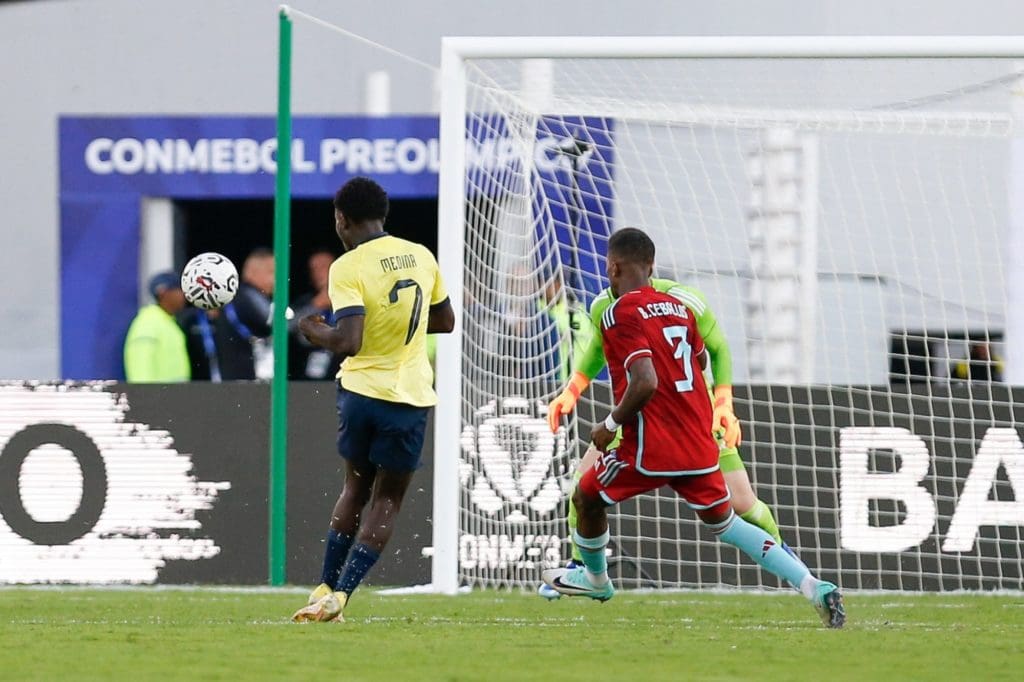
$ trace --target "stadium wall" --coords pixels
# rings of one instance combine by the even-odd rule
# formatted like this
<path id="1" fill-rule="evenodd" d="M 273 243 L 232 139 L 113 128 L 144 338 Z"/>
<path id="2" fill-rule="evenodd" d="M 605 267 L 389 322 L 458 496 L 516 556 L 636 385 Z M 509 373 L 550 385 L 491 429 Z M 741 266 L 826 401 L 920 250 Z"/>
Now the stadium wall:
<path id="1" fill-rule="evenodd" d="M 268 386 L 260 384 L 146 386 L 104 383 L 46 385 L 16 383 L 0 385 L 0 583 L 266 583 L 267 576 Z M 1024 393 L 993 386 L 991 398 L 962 391 L 893 395 L 870 387 L 808 388 L 757 386 L 737 389 L 739 412 L 749 420 L 743 449 L 759 494 L 775 508 L 783 532 L 811 565 L 849 588 L 923 590 L 1023 588 L 1021 555 L 1024 523 L 1024 445 L 1011 425 L 1022 419 L 1015 404 L 1024 404 Z M 287 563 L 288 582 L 303 584 L 316 579 L 327 518 L 343 477 L 335 451 L 334 387 L 329 383 L 303 383 L 290 386 Z M 612 573 L 626 587 L 652 587 L 644 562 L 665 557 L 659 534 L 685 558 L 675 564 L 660 560 L 661 579 L 676 584 L 760 584 L 756 566 L 743 559 L 734 571 L 720 569 L 717 558 L 699 566 L 697 540 L 709 540 L 690 517 L 674 531 L 678 505 L 668 497 L 624 504 L 611 527 L 624 522 L 640 541 L 613 546 Z M 370 580 L 376 585 L 410 585 L 430 582 L 432 439 L 427 436 L 423 469 L 418 472 L 391 544 Z M 511 579 L 535 574 L 543 562 L 558 564 L 561 536 L 518 538 L 511 523 L 507 535 L 462 535 L 459 555 L 464 571 L 482 567 Z M 876 418 L 882 400 L 893 416 L 883 424 Z M 478 484 L 487 484 L 487 471 L 477 472 Z"/>
<path id="2" fill-rule="evenodd" d="M 258 584 L 267 582 L 269 385 L 252 383 L 156 386 L 93 382 L 55 385 L 9 384 L 0 386 L 0 584 L 52 582 L 89 583 Z M 293 383 L 289 395 L 289 453 L 287 502 L 287 580 L 304 585 L 317 579 L 329 514 L 341 487 L 344 471 L 335 445 L 337 421 L 333 383 Z M 423 466 L 403 504 L 401 520 L 384 557 L 368 582 L 378 585 L 408 585 L 429 582 L 430 561 L 421 554 L 430 539 L 432 438 L 427 434 Z"/>
<path id="3" fill-rule="evenodd" d="M 737 389 L 737 412 L 744 421 L 744 441 L 741 452 L 759 497 L 771 506 L 785 537 L 817 571 L 847 588 L 923 591 L 1024 589 L 1024 445 L 1015 426 L 1023 416 L 1024 392 L 992 384 L 986 387 L 927 388 L 903 393 L 867 386 L 818 387 L 750 386 Z M 721 579 L 730 584 L 758 584 L 758 567 L 742 558 L 734 571 L 721 572 L 716 559 L 697 565 L 689 551 L 685 564 L 660 568 L 662 581 L 710 585 Z M 656 501 L 631 502 L 620 509 L 621 522 L 642 538 L 656 537 L 659 521 L 677 512 L 669 494 Z M 616 563 L 618 576 L 625 585 L 650 586 L 649 576 L 636 569 L 662 553 L 667 545 L 652 543 L 623 549 Z M 679 539 L 685 543 L 708 537 L 692 523 L 682 525 Z M 733 550 L 724 550 L 731 565 Z"/>

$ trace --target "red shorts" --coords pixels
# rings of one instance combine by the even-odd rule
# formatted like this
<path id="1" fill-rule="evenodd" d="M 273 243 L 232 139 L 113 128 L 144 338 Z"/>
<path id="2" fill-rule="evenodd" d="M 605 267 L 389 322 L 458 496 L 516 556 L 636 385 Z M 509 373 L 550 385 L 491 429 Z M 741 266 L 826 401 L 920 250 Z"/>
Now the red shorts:
<path id="1" fill-rule="evenodd" d="M 599 496 L 610 505 L 622 502 L 638 495 L 655 490 L 666 485 L 670 487 L 693 509 L 700 511 L 712 509 L 728 502 L 731 496 L 720 470 L 695 475 L 651 476 L 639 473 L 628 458 L 621 458 L 616 450 L 601 454 L 593 466 L 584 473 L 579 483 L 580 491 L 591 497 Z"/>

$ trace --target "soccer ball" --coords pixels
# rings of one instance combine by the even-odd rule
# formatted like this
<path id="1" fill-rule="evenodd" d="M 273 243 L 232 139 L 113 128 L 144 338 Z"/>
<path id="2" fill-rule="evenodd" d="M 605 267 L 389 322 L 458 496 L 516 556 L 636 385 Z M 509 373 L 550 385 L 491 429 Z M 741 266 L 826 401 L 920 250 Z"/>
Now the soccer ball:
<path id="1" fill-rule="evenodd" d="M 187 263 L 182 274 L 181 287 L 187 301 L 199 308 L 208 310 L 219 308 L 231 302 L 238 291 L 239 281 L 237 270 L 232 262 L 226 257 L 216 252 L 206 252 L 196 256 Z"/>

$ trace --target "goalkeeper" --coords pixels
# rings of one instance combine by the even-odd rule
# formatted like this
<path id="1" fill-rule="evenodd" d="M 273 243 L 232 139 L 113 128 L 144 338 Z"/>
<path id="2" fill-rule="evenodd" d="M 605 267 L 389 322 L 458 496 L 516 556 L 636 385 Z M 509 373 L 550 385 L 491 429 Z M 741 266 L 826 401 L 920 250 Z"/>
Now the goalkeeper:
<path id="1" fill-rule="evenodd" d="M 782 541 L 778 527 L 770 508 L 755 495 L 738 450 L 741 439 L 741 427 L 733 409 L 731 355 L 727 341 L 703 295 L 699 290 L 668 279 L 651 278 L 654 289 L 677 298 L 693 314 L 709 355 L 714 387 L 710 397 L 713 403 L 713 422 L 711 426 L 720 448 L 719 465 L 731 494 L 731 504 L 741 518 L 767 532 L 788 552 L 795 557 L 795 553 Z M 606 289 L 593 300 L 590 307 L 590 337 L 584 341 L 581 352 L 573 358 L 573 370 L 565 389 L 549 404 L 547 418 L 552 432 L 557 432 L 562 416 L 572 412 L 579 397 L 606 364 L 602 343 L 600 319 L 614 299 L 610 289 Z M 580 462 L 573 480 L 578 482 L 583 472 L 593 465 L 600 452 L 591 445 Z M 570 495 L 568 519 L 571 539 L 576 528 L 577 514 Z M 553 600 L 561 595 L 553 589 L 542 583 L 538 594 Z M 574 542 L 570 567 L 582 565 L 582 558 Z"/>

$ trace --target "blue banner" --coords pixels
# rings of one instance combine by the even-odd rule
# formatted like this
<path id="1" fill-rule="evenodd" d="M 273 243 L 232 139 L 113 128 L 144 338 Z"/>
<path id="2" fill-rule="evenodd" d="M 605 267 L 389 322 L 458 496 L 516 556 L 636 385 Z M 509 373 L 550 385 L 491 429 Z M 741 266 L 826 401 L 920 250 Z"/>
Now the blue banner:
<path id="1" fill-rule="evenodd" d="M 132 117 L 66 116 L 59 119 L 61 234 L 61 319 L 62 377 L 70 380 L 123 379 L 122 346 L 125 333 L 138 308 L 140 206 L 143 196 L 177 199 L 265 199 L 273 196 L 277 154 L 275 119 L 269 116 L 155 116 Z M 612 193 L 612 136 L 609 122 L 596 119 L 545 117 L 539 123 L 533 157 L 536 226 L 542 243 L 538 258 L 563 269 L 566 283 L 578 302 L 585 305 L 603 285 L 603 256 L 611 225 Z M 329 199 L 342 184 L 354 176 L 369 176 L 382 184 L 393 199 L 436 198 L 439 166 L 438 120 L 435 116 L 339 117 L 295 117 L 291 150 L 293 199 Z M 500 169 L 519 163 L 522 156 L 504 132 L 503 123 L 466 149 L 468 165 L 509 176 Z M 497 184 L 485 190 L 495 196 L 511 189 Z"/>
<path id="2" fill-rule="evenodd" d="M 541 181 L 533 194 L 538 202 L 543 198 L 546 210 L 534 207 L 539 216 L 537 231 L 555 235 L 566 284 L 577 300 L 588 307 L 594 296 L 607 286 L 604 267 L 608 239 L 612 230 L 613 198 L 613 166 L 612 121 L 608 119 L 575 117 L 541 117 L 538 126 L 538 140 L 550 142 L 541 146 L 543 155 L 551 164 L 535 163 Z M 555 227 L 553 231 L 542 229 L 548 221 Z"/>
<path id="3" fill-rule="evenodd" d="M 62 194 L 132 194 L 186 198 L 264 198 L 273 195 L 277 153 L 275 121 L 274 117 L 62 117 L 59 123 Z M 293 124 L 292 165 L 294 198 L 331 197 L 341 184 L 358 175 L 373 177 L 395 198 L 436 197 L 438 165 L 438 118 L 431 116 L 404 116 L 400 117 L 296 117 Z"/>

